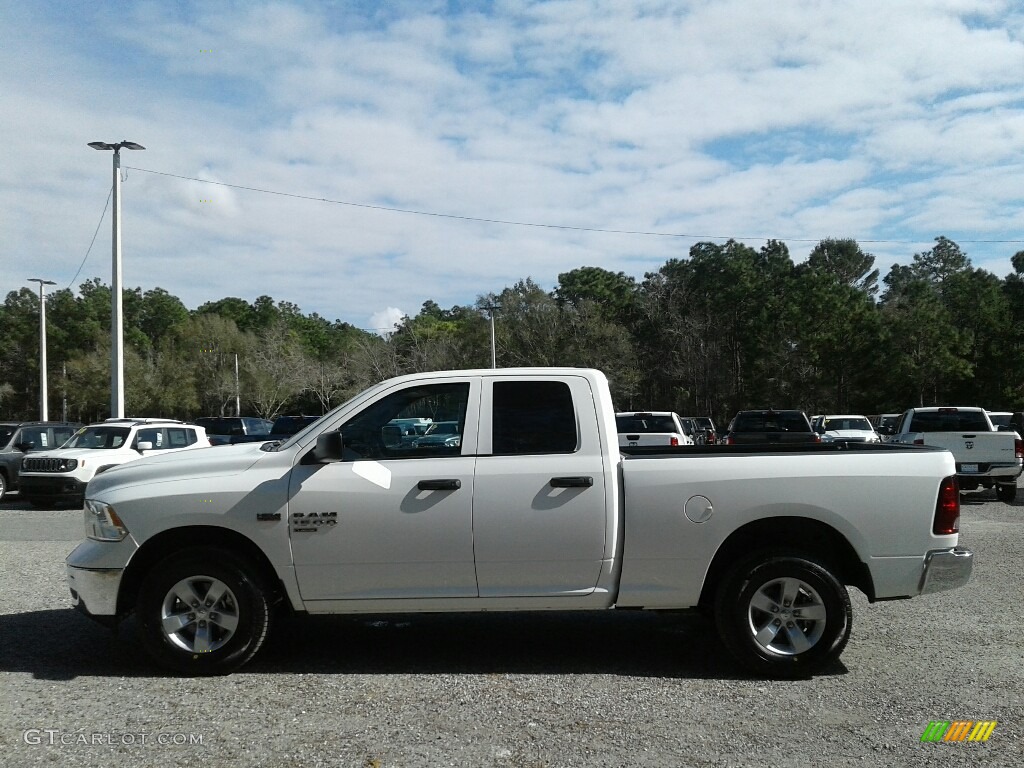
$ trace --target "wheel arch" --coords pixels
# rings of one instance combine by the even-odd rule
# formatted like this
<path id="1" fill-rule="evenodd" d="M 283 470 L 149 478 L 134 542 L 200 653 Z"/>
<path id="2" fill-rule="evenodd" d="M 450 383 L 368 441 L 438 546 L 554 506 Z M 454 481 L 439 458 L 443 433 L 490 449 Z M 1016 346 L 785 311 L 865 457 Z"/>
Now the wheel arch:
<path id="1" fill-rule="evenodd" d="M 133 610 L 142 584 L 146 577 L 157 564 L 169 556 L 193 548 L 206 548 L 211 547 L 223 549 L 251 563 L 262 583 L 268 586 L 275 600 L 286 591 L 273 566 L 265 554 L 253 541 L 237 531 L 215 526 L 187 526 L 162 532 L 146 541 L 133 556 L 126 567 L 118 597 L 117 616 L 124 616 Z"/>
<path id="2" fill-rule="evenodd" d="M 828 567 L 842 584 L 855 587 L 864 593 L 872 603 L 875 599 L 873 582 L 869 569 L 846 538 L 832 526 L 814 519 L 794 516 L 789 516 L 765 518 L 750 522 L 734 531 L 720 546 L 708 568 L 700 598 L 700 607 L 709 608 L 713 603 L 717 589 L 733 565 L 755 552 L 762 550 L 784 550 L 807 555 L 816 559 L 824 566 Z"/>

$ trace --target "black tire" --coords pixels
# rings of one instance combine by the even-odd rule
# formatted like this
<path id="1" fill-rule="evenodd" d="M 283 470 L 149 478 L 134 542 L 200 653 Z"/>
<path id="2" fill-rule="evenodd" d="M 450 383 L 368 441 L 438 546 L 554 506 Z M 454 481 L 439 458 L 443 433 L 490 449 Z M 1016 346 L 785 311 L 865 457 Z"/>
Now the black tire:
<path id="1" fill-rule="evenodd" d="M 714 610 L 717 629 L 723 643 L 742 665 L 759 676 L 783 679 L 808 676 L 835 662 L 846 646 L 852 629 L 852 609 L 847 589 L 824 566 L 801 554 L 766 552 L 738 564 L 725 576 L 717 591 Z"/>
<path id="2" fill-rule="evenodd" d="M 996 495 L 998 500 L 1007 504 L 1011 503 L 1016 499 L 1017 489 L 1016 483 L 1012 484 L 996 484 Z"/>
<path id="3" fill-rule="evenodd" d="M 228 674 L 246 663 L 257 653 L 269 631 L 271 610 L 269 597 L 255 570 L 249 563 L 226 550 L 210 547 L 189 549 L 170 556 L 156 565 L 143 581 L 136 605 L 141 643 L 160 665 L 187 676 L 207 676 Z M 192 605 L 182 602 L 187 596 Z"/>
<path id="4" fill-rule="evenodd" d="M 6 477 L 3 472 L 0 472 L 0 500 L 2 500 L 7 490 L 7 482 Z"/>

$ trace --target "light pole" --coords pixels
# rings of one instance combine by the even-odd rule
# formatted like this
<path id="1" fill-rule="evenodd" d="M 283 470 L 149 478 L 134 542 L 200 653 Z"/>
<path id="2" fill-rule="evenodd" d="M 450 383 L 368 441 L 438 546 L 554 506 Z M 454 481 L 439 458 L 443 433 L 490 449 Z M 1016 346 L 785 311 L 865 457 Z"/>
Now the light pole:
<path id="1" fill-rule="evenodd" d="M 91 142 L 87 145 L 98 150 L 113 150 L 113 191 L 112 276 L 111 297 L 112 301 L 111 320 L 111 418 L 120 418 L 124 416 L 124 368 L 123 345 L 122 280 L 120 219 L 121 214 L 120 193 L 120 149 L 142 150 L 146 148 L 134 142 L 124 140 L 115 144 L 100 142 Z"/>
<path id="2" fill-rule="evenodd" d="M 498 304 L 492 303 L 484 306 L 484 308 L 488 310 L 490 323 L 491 357 L 492 369 L 496 369 L 496 351 L 495 328 L 495 311 L 503 308 Z"/>
<path id="3" fill-rule="evenodd" d="M 46 324 L 44 290 L 44 286 L 57 284 L 55 282 L 39 278 L 29 278 L 28 281 L 39 283 L 40 307 L 40 351 L 39 355 L 40 363 L 40 421 L 48 421 L 47 362 L 46 335 Z"/>

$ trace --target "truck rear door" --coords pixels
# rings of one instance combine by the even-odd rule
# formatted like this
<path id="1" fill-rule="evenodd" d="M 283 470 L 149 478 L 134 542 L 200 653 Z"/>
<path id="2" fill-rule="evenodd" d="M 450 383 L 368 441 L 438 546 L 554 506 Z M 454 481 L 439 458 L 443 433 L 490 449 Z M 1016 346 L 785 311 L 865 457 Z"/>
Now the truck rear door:
<path id="1" fill-rule="evenodd" d="M 480 452 L 477 462 L 474 497 L 473 532 L 478 588 L 481 597 L 580 596 L 593 592 L 600 576 L 605 555 L 609 502 L 604 481 L 606 470 L 600 442 L 597 416 L 589 381 L 583 377 L 568 376 L 563 379 L 517 377 L 504 380 L 500 377 L 484 379 L 481 413 Z"/>

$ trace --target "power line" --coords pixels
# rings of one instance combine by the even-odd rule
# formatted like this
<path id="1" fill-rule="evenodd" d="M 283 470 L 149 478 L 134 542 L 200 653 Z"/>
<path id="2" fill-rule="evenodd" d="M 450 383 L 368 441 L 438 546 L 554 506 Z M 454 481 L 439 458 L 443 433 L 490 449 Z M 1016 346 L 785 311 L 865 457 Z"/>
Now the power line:
<path id="1" fill-rule="evenodd" d="M 112 185 L 104 207 L 104 208 L 89 246 L 83 259 L 75 275 L 69 283 L 68 288 L 69 290 L 78 277 L 81 272 L 94 244 L 109 205 L 113 189 Z"/>
<path id="2" fill-rule="evenodd" d="M 816 243 L 825 238 L 791 238 L 756 236 L 714 235 L 635 230 L 612 229 L 478 217 L 347 201 L 228 183 L 135 167 L 124 166 L 124 168 L 157 175 L 259 193 L 357 208 L 412 215 L 480 223 L 594 233 L 702 240 L 733 240 L 740 241 L 755 240 Z M 857 239 L 857 243 L 874 244 L 912 244 L 922 242 L 918 240 L 867 239 Z M 974 244 L 1024 244 L 1024 240 L 958 240 L 957 243 Z"/>

